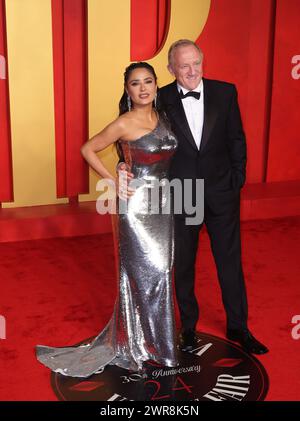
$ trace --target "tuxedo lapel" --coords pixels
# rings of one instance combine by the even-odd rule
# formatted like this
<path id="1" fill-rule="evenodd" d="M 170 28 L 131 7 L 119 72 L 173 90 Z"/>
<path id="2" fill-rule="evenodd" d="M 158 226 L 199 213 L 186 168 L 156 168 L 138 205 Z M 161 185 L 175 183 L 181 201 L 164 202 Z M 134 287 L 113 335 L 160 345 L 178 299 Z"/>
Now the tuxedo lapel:
<path id="1" fill-rule="evenodd" d="M 183 106 L 178 92 L 176 79 L 171 85 L 169 94 L 166 101 L 167 111 L 171 118 L 181 130 L 186 139 L 188 140 L 192 147 L 199 151 L 196 144 L 189 126 Z"/>
<path id="2" fill-rule="evenodd" d="M 213 97 L 211 90 L 209 88 L 209 83 L 203 77 L 204 101 L 204 121 L 201 141 L 200 148 L 200 153 L 202 153 L 205 148 L 207 144 L 212 130 L 217 117 L 217 112 L 214 106 Z"/>

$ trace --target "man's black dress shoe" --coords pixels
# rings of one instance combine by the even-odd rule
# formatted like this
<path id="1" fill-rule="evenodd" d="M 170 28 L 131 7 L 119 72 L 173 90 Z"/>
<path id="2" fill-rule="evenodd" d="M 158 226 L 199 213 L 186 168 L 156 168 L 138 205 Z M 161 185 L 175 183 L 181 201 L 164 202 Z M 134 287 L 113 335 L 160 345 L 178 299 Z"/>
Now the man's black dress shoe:
<path id="1" fill-rule="evenodd" d="M 242 330 L 231 329 L 227 329 L 227 338 L 232 341 L 238 342 L 242 347 L 245 350 L 249 353 L 256 354 L 260 355 L 268 352 L 268 348 L 264 346 L 264 345 L 254 338 L 254 337 L 248 329 Z"/>
<path id="2" fill-rule="evenodd" d="M 194 330 L 192 329 L 188 329 L 186 330 L 182 330 L 182 331 L 180 335 L 180 349 L 183 351 L 191 351 L 196 348 L 197 348 L 197 343 L 198 343 L 196 334 Z"/>

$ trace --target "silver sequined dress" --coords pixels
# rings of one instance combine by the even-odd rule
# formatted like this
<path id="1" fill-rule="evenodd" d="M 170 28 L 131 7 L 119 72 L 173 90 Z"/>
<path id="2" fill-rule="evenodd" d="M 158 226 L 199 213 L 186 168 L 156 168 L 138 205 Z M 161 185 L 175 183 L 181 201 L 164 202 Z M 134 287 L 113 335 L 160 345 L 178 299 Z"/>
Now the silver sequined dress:
<path id="1" fill-rule="evenodd" d="M 177 146 L 176 139 L 166 126 L 161 119 L 153 131 L 133 141 L 120 141 L 126 162 L 134 175 L 134 180 L 140 182 L 133 196 L 127 201 L 119 201 L 119 211 L 115 218 L 115 238 L 117 247 L 118 275 L 118 294 L 111 319 L 98 336 L 89 343 L 83 345 L 59 348 L 39 345 L 35 348 L 38 360 L 55 372 L 74 377 L 87 377 L 103 370 L 106 365 L 110 364 L 134 371 L 141 369 L 144 361 L 153 360 L 166 366 L 173 367 L 177 365 L 173 300 L 172 296 L 172 271 L 174 248 L 172 212 L 168 212 L 169 190 L 165 188 L 170 162 Z M 159 194 L 151 195 L 157 185 L 160 182 Z"/>

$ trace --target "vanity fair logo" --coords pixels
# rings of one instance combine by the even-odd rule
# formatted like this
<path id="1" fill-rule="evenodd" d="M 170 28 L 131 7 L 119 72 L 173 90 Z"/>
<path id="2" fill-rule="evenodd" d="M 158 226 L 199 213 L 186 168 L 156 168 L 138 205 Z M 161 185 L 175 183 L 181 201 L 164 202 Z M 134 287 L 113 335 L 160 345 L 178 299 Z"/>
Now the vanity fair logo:
<path id="1" fill-rule="evenodd" d="M 143 372 L 132 372 L 113 366 L 106 366 L 102 372 L 85 379 L 67 377 L 57 373 L 51 373 L 51 379 L 52 387 L 60 400 L 66 400 L 75 401 L 80 400 L 116 402 L 123 401 L 151 401 L 157 403 L 163 401 L 251 401 L 264 400 L 268 389 L 268 376 L 260 361 L 253 356 L 248 354 L 238 346 L 224 339 L 202 333 L 198 333 L 198 346 L 191 352 L 178 352 L 179 362 L 179 367 L 163 367 L 152 361 L 146 363 Z M 83 342 L 88 343 L 91 338 Z"/>

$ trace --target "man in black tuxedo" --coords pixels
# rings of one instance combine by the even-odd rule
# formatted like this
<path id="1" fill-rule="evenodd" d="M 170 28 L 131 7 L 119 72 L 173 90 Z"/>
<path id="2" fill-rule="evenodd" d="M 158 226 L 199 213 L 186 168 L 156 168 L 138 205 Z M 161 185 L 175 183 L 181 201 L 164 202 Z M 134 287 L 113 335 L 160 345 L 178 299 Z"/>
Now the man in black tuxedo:
<path id="1" fill-rule="evenodd" d="M 160 89 L 159 96 L 179 145 L 172 162 L 171 178 L 196 180 L 204 179 L 204 222 L 207 228 L 216 265 L 227 319 L 227 338 L 237 342 L 250 353 L 261 354 L 268 352 L 267 348 L 253 337 L 247 326 L 247 300 L 241 260 L 240 229 L 240 190 L 245 181 L 246 155 L 246 145 L 237 98 L 237 91 L 233 84 L 202 78 L 203 53 L 194 42 L 187 40 L 179 40 L 170 46 L 168 69 L 175 78 L 174 82 Z M 197 346 L 195 330 L 199 315 L 199 311 L 194 289 L 195 277 L 195 265 L 199 235 L 202 225 L 186 225 L 185 214 L 175 216 L 175 282 L 176 294 L 182 324 L 181 343 L 183 350 L 191 350 Z"/>

